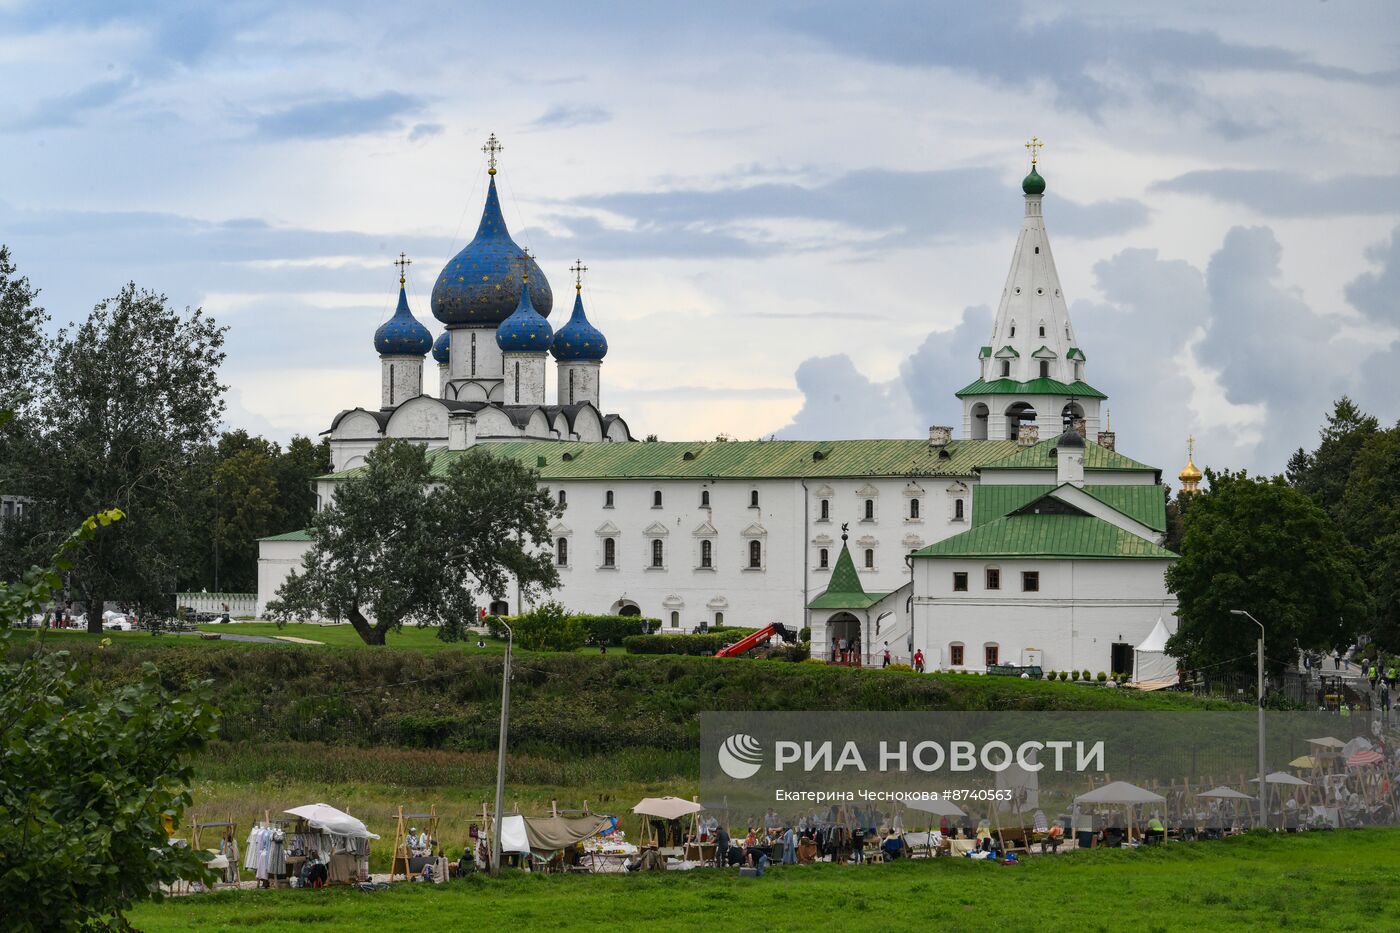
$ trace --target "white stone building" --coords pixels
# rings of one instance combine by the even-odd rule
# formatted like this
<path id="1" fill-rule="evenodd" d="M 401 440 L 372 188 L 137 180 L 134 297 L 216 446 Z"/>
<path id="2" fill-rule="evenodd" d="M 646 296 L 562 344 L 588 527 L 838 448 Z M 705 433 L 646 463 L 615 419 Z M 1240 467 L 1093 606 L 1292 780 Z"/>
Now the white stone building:
<path id="1" fill-rule="evenodd" d="M 976 380 L 958 393 L 965 408 L 961 439 L 948 427 L 931 427 L 927 440 L 634 442 L 622 418 L 599 412 L 600 370 L 607 343 L 585 316 L 578 296 L 569 323 L 554 335 L 544 317 L 552 300 L 542 274 L 508 238 L 492 178 L 479 234 L 442 272 L 433 291 L 433 313 L 449 327 L 432 348 L 439 370 L 437 398 L 421 392 L 421 362 L 430 342 L 401 293 L 399 310 L 375 337 L 384 372 L 381 408 L 345 410 L 329 430 L 336 471 L 318 483 L 322 503 L 383 437 L 411 438 L 430 446 L 433 459 L 446 462 L 478 443 L 530 465 L 566 509 L 551 533 L 562 584 L 553 597 L 579 612 L 643 614 L 681 631 L 714 624 L 811 626 L 813 655 L 831 660 L 838 639 L 859 640 L 867 664 L 887 643 L 901 661 L 921 649 L 928 668 L 983 670 L 990 664 L 1037 664 L 1050 669 L 1116 670 L 1162 617 L 1173 630 L 1175 604 L 1164 588 L 1165 493 L 1159 471 L 1119 454 L 1099 412 L 1106 396 L 1085 382 L 1086 357 L 1074 333 L 1049 247 L 1041 209 L 1045 182 L 1033 166 L 1024 183 L 1026 211 L 991 338 L 980 354 Z M 304 531 L 263 540 L 258 578 L 260 611 L 308 546 Z M 546 350 L 556 358 L 556 404 L 545 405 Z M 512 593 L 489 608 L 508 614 L 523 608 Z"/>

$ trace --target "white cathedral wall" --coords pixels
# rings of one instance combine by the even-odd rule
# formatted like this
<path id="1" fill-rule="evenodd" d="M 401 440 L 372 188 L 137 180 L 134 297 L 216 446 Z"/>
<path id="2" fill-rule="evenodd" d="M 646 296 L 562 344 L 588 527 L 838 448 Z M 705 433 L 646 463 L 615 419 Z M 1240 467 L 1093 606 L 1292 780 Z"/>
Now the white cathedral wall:
<path id="1" fill-rule="evenodd" d="M 1001 664 L 1027 664 L 1028 652 L 1039 651 L 1039 664 L 1046 670 L 1086 670 L 1110 673 L 1112 646 L 1116 641 L 1136 646 L 1150 633 L 1160 615 L 1173 629 L 1176 601 L 1166 590 L 1164 576 L 1169 560 L 997 560 L 922 559 L 915 561 L 914 642 L 924 650 L 930 667 L 951 668 L 951 645 L 964 645 L 964 670 L 985 671 L 985 646 L 998 645 Z M 1040 573 L 1040 591 L 1031 593 L 1022 592 L 1022 574 L 1026 570 Z M 985 571 L 989 566 L 1000 569 L 1001 590 L 985 589 Z M 953 592 L 953 574 L 959 570 L 969 573 L 969 592 Z"/>
<path id="2" fill-rule="evenodd" d="M 450 329 L 449 369 L 452 380 L 478 379 L 485 380 L 500 380 L 503 376 L 503 355 L 495 340 L 495 325 L 478 327 L 459 327 Z"/>
<path id="3" fill-rule="evenodd" d="M 544 405 L 546 400 L 545 393 L 546 353 L 505 353 L 504 358 L 504 405 Z"/>
<path id="4" fill-rule="evenodd" d="M 568 405 L 589 402 L 596 407 L 600 406 L 600 363 L 596 361 L 562 361 L 557 364 L 557 405 Z"/>
<path id="5" fill-rule="evenodd" d="M 381 405 L 386 408 L 401 404 L 422 394 L 423 376 L 423 357 L 394 355 L 381 357 L 382 376 L 381 383 Z"/>
<path id="6" fill-rule="evenodd" d="M 385 435 L 389 437 L 428 441 L 445 438 L 447 433 L 447 410 L 438 400 L 428 396 L 423 396 L 398 407 L 390 417 L 385 429 Z"/>
<path id="7" fill-rule="evenodd" d="M 310 547 L 310 542 L 274 541 L 259 542 L 259 554 L 257 576 L 257 595 L 256 614 L 260 619 L 266 611 L 267 602 L 275 597 L 277 591 L 292 571 L 300 567 L 303 557 Z"/>

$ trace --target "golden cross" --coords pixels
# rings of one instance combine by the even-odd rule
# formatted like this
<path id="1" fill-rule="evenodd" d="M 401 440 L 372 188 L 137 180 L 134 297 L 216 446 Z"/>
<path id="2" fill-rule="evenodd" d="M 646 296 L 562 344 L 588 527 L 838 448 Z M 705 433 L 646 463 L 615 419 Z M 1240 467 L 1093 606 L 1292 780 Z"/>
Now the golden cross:
<path id="1" fill-rule="evenodd" d="M 532 257 L 530 255 L 527 248 L 522 249 L 522 255 L 515 260 L 520 264 L 522 272 L 522 280 L 528 283 L 529 263 Z"/>
<path id="2" fill-rule="evenodd" d="M 504 148 L 500 143 L 494 132 L 489 137 L 485 145 L 482 147 L 482 151 L 488 154 L 488 174 L 495 176 L 497 160 L 495 155 Z"/>
<path id="3" fill-rule="evenodd" d="M 401 252 L 398 260 L 395 260 L 393 264 L 397 266 L 400 272 L 400 283 L 402 287 L 405 284 L 406 278 L 406 267 L 412 263 L 412 260 L 407 259 L 405 253 Z"/>
<path id="4" fill-rule="evenodd" d="M 1043 148 L 1044 144 L 1037 136 L 1032 136 L 1031 140 L 1024 144 L 1030 153 L 1032 167 L 1037 163 L 1039 149 Z"/>
<path id="5" fill-rule="evenodd" d="M 1193 458 L 1194 450 L 1194 435 L 1188 435 L 1188 462 Z"/>
<path id="6" fill-rule="evenodd" d="M 588 267 L 582 264 L 581 259 L 576 259 L 575 264 L 569 267 L 569 271 L 575 274 L 576 282 L 576 290 L 581 291 L 581 279 L 584 272 L 588 271 Z"/>

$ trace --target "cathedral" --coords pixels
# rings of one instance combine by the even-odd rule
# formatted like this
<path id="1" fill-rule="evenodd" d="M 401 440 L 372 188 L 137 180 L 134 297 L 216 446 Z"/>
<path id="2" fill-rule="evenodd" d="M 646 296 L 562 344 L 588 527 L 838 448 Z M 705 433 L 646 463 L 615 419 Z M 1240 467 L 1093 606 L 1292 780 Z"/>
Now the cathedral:
<path id="1" fill-rule="evenodd" d="M 1176 555 L 1163 547 L 1167 527 L 1161 471 L 1121 454 L 1106 419 L 1106 395 L 1087 382 L 1088 356 L 1074 330 L 1051 252 L 1043 211 L 1046 188 L 1032 139 L 1030 172 L 1022 182 L 1024 211 L 991 335 L 973 363 L 976 379 L 958 391 L 963 425 L 929 427 L 927 439 L 796 441 L 635 441 L 621 416 L 601 412 L 601 370 L 608 342 L 584 311 L 580 262 L 573 265 L 575 297 L 570 319 L 556 331 L 548 321 L 554 298 L 542 269 L 510 238 L 495 183 L 497 140 L 487 142 L 489 184 L 476 237 L 438 273 L 430 311 L 446 329 L 435 339 L 409 308 L 401 267 L 398 309 L 373 335 L 382 373 L 380 406 L 343 410 L 328 429 L 335 472 L 318 479 L 319 501 L 326 504 L 378 441 L 390 436 L 422 442 L 443 465 L 479 443 L 530 465 L 564 510 L 550 534 L 562 586 L 549 596 L 577 612 L 651 616 L 672 632 L 724 625 L 810 627 L 813 657 L 835 663 L 868 663 L 884 654 L 907 662 L 919 651 L 928 669 L 979 671 L 1008 664 L 1138 675 L 1144 651 L 1175 629 L 1175 600 L 1165 589 L 1164 572 Z M 310 546 L 306 531 L 292 531 L 260 541 L 259 612 Z M 501 615 L 529 609 L 508 596 L 478 603 Z M 434 394 L 425 392 L 423 367 L 429 354 L 439 368 Z M 554 401 L 546 398 L 550 357 L 554 359 Z"/>

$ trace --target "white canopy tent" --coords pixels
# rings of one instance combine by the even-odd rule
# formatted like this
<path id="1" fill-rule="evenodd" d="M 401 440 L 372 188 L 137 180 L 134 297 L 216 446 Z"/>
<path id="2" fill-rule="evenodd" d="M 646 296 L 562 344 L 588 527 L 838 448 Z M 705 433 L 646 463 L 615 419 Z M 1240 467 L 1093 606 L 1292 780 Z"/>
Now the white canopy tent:
<path id="1" fill-rule="evenodd" d="M 372 833 L 362 821 L 344 812 L 323 803 L 316 803 L 286 810 L 283 812 L 305 819 L 312 829 L 349 837 L 369 839 L 380 839 L 379 835 Z"/>
<path id="2" fill-rule="evenodd" d="M 904 801 L 906 808 L 943 817 L 966 817 L 967 813 L 951 801 L 940 798 L 936 799 L 920 799 Z"/>
<path id="3" fill-rule="evenodd" d="M 1148 690 L 1162 689 L 1176 684 L 1178 680 L 1177 659 L 1166 653 L 1166 645 L 1171 633 L 1160 615 L 1151 633 L 1134 651 L 1134 670 L 1132 674 L 1132 684 L 1139 689 Z"/>
<path id="4" fill-rule="evenodd" d="M 1074 798 L 1073 825 L 1078 829 L 1078 811 L 1081 805 L 1099 806 L 1116 805 L 1123 805 L 1127 813 L 1127 842 L 1132 842 L 1133 808 L 1140 805 L 1151 804 L 1165 804 L 1165 798 L 1151 791 L 1123 781 L 1115 781 Z"/>

